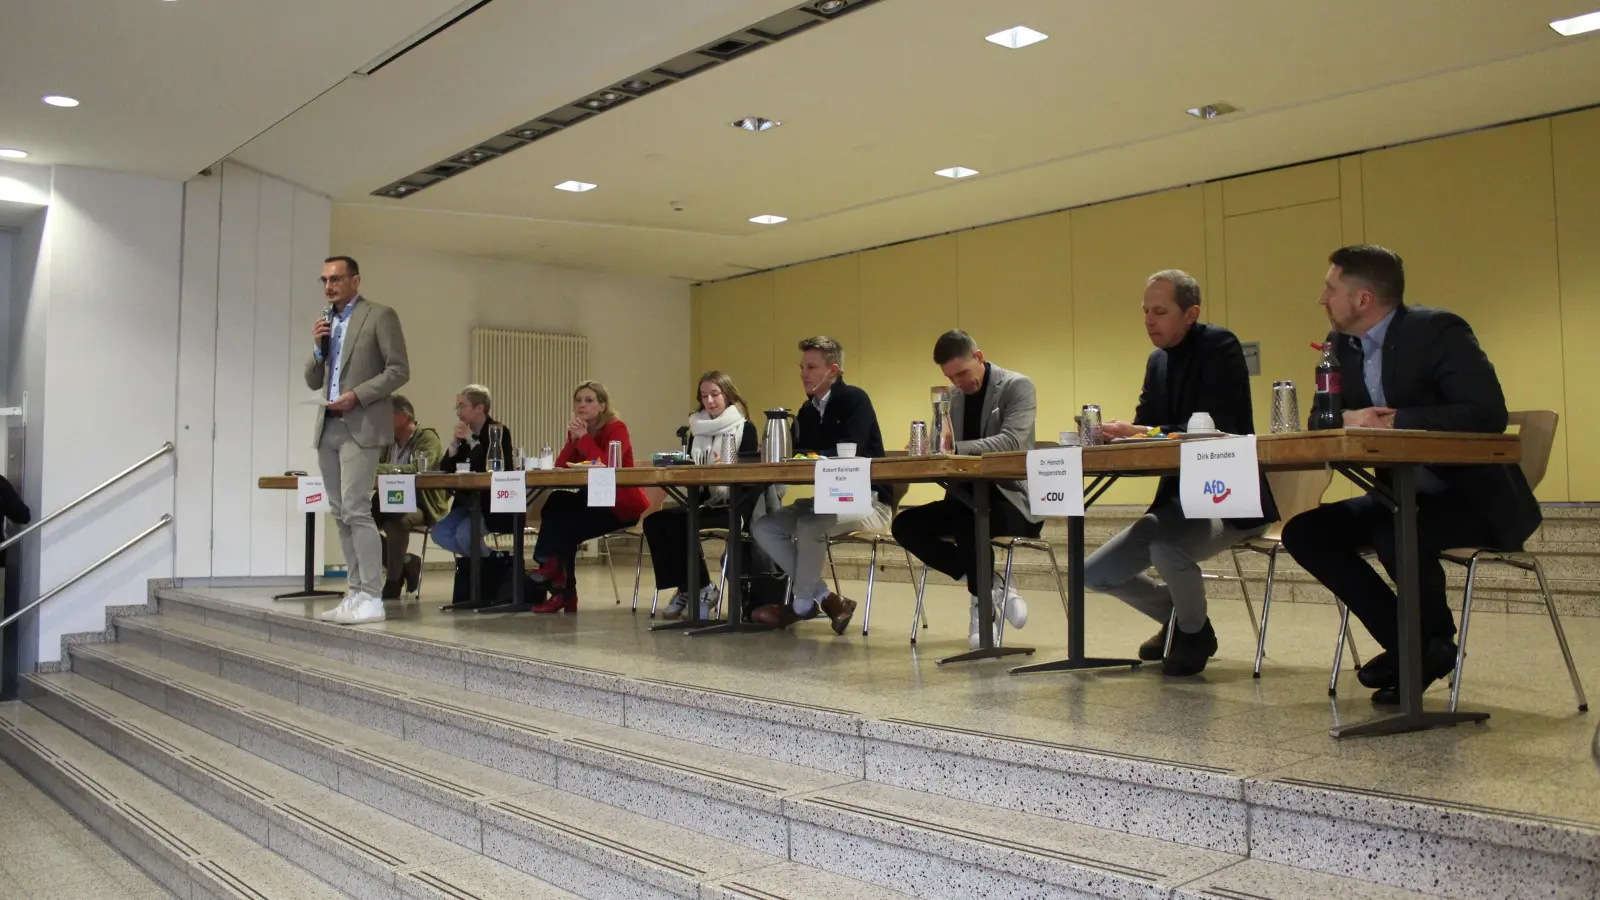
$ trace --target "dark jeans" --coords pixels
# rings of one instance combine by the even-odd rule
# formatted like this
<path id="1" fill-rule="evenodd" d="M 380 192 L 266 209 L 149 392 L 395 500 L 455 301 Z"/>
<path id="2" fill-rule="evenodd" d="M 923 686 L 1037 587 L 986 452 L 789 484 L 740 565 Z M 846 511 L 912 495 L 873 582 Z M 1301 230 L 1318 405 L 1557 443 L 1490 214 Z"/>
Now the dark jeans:
<path id="1" fill-rule="evenodd" d="M 1398 649 L 1398 601 L 1395 593 L 1359 554 L 1366 547 L 1375 550 L 1384 569 L 1394 578 L 1397 570 L 1397 550 L 1393 515 L 1380 501 L 1370 495 L 1318 507 L 1294 517 L 1282 530 L 1283 546 L 1298 563 L 1339 598 L 1386 651 Z M 1465 500 L 1452 492 L 1417 496 L 1417 522 L 1422 646 L 1433 638 L 1450 639 L 1457 630 L 1446 597 L 1445 575 L 1437 554 L 1450 548 L 1491 545 L 1489 530 Z"/>
<path id="2" fill-rule="evenodd" d="M 580 545 L 586 541 L 630 526 L 634 522 L 620 520 L 612 507 L 588 507 L 586 489 L 575 492 L 553 492 L 543 507 L 540 528 L 533 554 L 536 562 L 542 562 L 552 558 L 558 559 L 571 583 L 574 579 L 576 554 Z"/>
<path id="3" fill-rule="evenodd" d="M 901 511 L 892 523 L 892 534 L 900 545 L 930 567 L 952 578 L 965 578 L 969 587 L 976 583 L 975 573 L 985 560 L 992 571 L 994 564 L 993 547 L 984 548 L 982 557 L 973 546 L 975 513 L 959 499 L 947 498 Z M 1042 533 L 1043 523 L 1032 523 L 994 487 L 990 484 L 990 537 L 1011 536 L 1036 538 Z"/>
<path id="4" fill-rule="evenodd" d="M 688 582 L 688 566 L 687 545 L 689 538 L 689 510 L 684 507 L 667 507 L 646 517 L 643 522 L 643 530 L 649 546 L 657 591 L 668 588 L 682 592 Z M 702 505 L 699 512 L 700 528 L 726 527 L 728 511 L 726 507 L 712 507 Z M 702 550 L 696 549 L 694 562 L 698 567 L 698 584 L 704 587 L 710 580 Z"/>

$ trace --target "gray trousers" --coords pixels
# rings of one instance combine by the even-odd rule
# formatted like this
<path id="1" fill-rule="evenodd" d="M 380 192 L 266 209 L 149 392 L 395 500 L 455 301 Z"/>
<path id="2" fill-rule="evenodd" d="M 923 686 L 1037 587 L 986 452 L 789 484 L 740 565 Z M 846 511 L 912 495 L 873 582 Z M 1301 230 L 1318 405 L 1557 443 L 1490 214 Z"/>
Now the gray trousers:
<path id="1" fill-rule="evenodd" d="M 333 518 L 336 522 L 340 541 L 347 567 L 349 589 L 364 591 L 374 597 L 381 597 L 385 577 L 381 537 L 372 514 L 376 472 L 382 448 L 363 448 L 356 443 L 343 419 L 328 418 L 325 422 L 318 446 L 319 462 Z"/>
<path id="2" fill-rule="evenodd" d="M 794 601 L 797 609 L 808 610 L 810 601 L 822 601 L 831 590 L 821 576 L 827 553 L 828 536 L 859 530 L 880 531 L 890 523 L 890 509 L 877 500 L 865 516 L 843 519 L 839 515 L 814 513 L 812 499 L 801 499 L 792 504 L 778 509 L 754 521 L 751 527 L 752 537 L 763 552 L 792 578 Z"/>
<path id="3" fill-rule="evenodd" d="M 1087 589 L 1112 595 L 1165 626 L 1176 607 L 1178 629 L 1190 633 L 1200 631 L 1207 618 L 1207 605 L 1200 562 L 1222 552 L 1242 540 L 1265 533 L 1267 525 L 1242 530 L 1221 519 L 1188 519 L 1177 503 L 1159 506 L 1113 537 L 1092 554 L 1085 564 L 1085 580 Z M 1153 565 L 1163 582 L 1158 582 L 1145 573 Z"/>

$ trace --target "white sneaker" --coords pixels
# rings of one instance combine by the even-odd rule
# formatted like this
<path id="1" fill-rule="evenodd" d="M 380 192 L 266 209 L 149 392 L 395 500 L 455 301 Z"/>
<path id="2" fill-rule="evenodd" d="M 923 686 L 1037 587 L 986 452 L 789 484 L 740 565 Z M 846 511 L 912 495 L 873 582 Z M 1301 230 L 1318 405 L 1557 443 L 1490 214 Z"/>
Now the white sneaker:
<path id="1" fill-rule="evenodd" d="M 329 622 L 337 622 L 340 617 L 348 613 L 357 592 L 351 591 L 346 594 L 336 606 L 318 615 L 318 620 Z"/>
<path id="2" fill-rule="evenodd" d="M 969 629 L 969 649 L 978 649 L 981 643 L 978 602 L 976 597 L 969 595 L 971 602 L 971 615 Z M 995 626 L 994 646 L 1000 646 L 1000 630 L 997 622 Z"/>
<path id="3" fill-rule="evenodd" d="M 349 610 L 334 621 L 342 625 L 356 625 L 386 621 L 386 614 L 383 601 L 364 592 L 360 592 L 352 598 L 353 602 Z"/>
<path id="4" fill-rule="evenodd" d="M 1004 615 L 1007 621 L 1013 628 L 1018 629 L 1025 627 L 1028 617 L 1028 609 L 1026 601 L 1013 589 L 1005 590 L 1003 584 L 997 583 L 994 588 L 995 599 L 997 611 Z M 1002 601 L 1002 590 L 1004 592 Z"/>
<path id="5" fill-rule="evenodd" d="M 716 584 L 707 584 L 701 589 L 699 602 L 700 606 L 700 618 L 709 619 L 714 609 L 721 600 L 720 590 Z"/>

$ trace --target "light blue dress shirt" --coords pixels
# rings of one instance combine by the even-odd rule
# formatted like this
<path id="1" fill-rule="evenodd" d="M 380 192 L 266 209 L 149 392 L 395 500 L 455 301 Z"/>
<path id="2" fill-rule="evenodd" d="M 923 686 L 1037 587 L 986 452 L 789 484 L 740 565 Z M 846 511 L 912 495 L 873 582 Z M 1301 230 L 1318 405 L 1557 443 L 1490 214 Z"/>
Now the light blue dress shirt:
<path id="1" fill-rule="evenodd" d="M 1359 338 L 1363 353 L 1363 379 L 1374 407 L 1387 407 L 1382 381 L 1382 366 L 1383 344 L 1386 333 L 1399 308 L 1395 308 Z"/>
<path id="2" fill-rule="evenodd" d="M 338 399 L 340 395 L 340 371 L 342 360 L 344 340 L 349 319 L 357 303 L 360 299 L 359 295 L 350 300 L 341 311 L 336 312 L 330 339 L 330 347 L 333 353 L 333 361 L 329 372 L 327 399 L 331 402 Z M 314 347 L 314 355 L 319 362 L 323 360 L 323 355 L 320 347 Z"/>

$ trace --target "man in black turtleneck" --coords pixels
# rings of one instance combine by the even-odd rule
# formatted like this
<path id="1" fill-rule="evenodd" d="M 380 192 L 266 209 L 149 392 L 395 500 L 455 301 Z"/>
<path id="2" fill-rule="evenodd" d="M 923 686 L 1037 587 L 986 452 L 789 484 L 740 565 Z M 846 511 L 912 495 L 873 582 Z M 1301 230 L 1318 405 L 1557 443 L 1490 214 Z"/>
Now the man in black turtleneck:
<path id="1" fill-rule="evenodd" d="M 1217 638 L 1208 617 L 1200 562 L 1245 539 L 1261 534 L 1278 516 L 1265 477 L 1261 478 L 1262 519 L 1190 519 L 1183 516 L 1177 476 L 1161 478 L 1153 504 L 1139 521 L 1110 539 L 1089 558 L 1084 569 L 1088 588 L 1115 596 L 1162 624 L 1162 629 L 1139 648 L 1139 657 L 1146 661 L 1163 660 L 1163 672 L 1170 675 L 1197 675 L 1217 649 Z M 1143 304 L 1146 331 L 1156 349 L 1150 354 L 1134 423 L 1112 421 L 1102 424 L 1107 439 L 1138 435 L 1153 427 L 1163 432 L 1183 431 L 1195 412 L 1209 413 L 1216 428 L 1231 435 L 1254 433 L 1248 370 L 1240 343 L 1233 333 L 1219 326 L 1200 323 L 1200 288 L 1195 278 L 1179 270 L 1164 270 L 1148 278 Z M 1170 653 L 1163 657 L 1168 621 L 1175 607 L 1177 627 Z M 1144 573 L 1153 566 L 1161 577 L 1159 583 Z"/>

